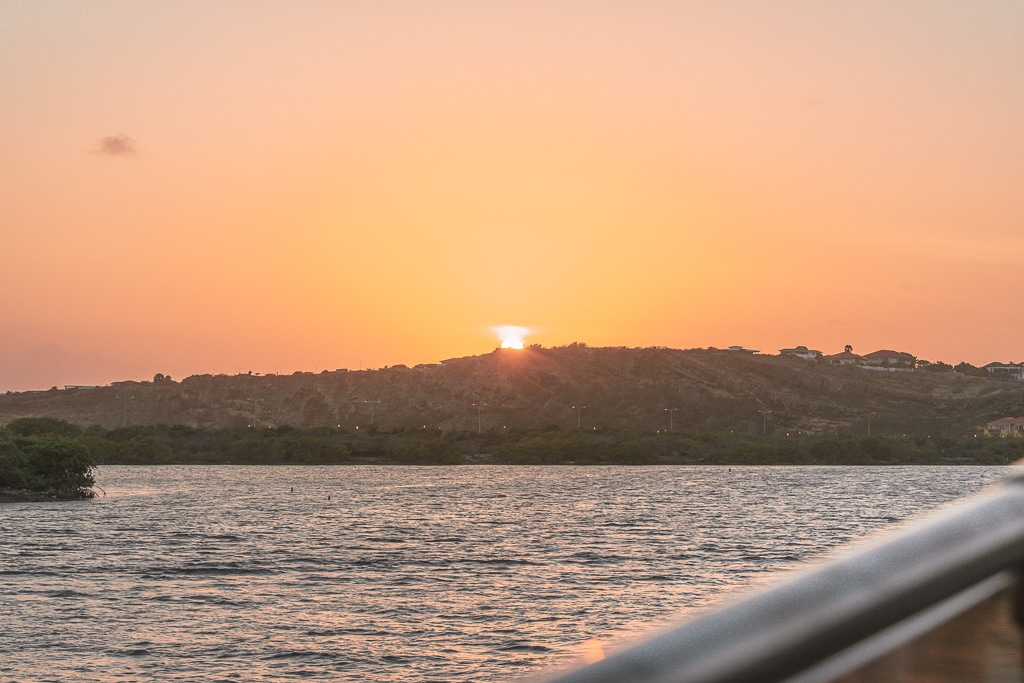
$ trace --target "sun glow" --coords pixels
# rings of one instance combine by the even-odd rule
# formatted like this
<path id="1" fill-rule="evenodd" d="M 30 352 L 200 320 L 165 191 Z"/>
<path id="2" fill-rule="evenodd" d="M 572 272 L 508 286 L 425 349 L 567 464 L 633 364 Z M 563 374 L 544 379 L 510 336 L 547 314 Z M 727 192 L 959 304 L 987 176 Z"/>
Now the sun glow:
<path id="1" fill-rule="evenodd" d="M 504 326 L 493 329 L 501 341 L 501 348 L 510 349 L 524 349 L 524 337 L 530 332 L 527 328 L 516 326 Z"/>

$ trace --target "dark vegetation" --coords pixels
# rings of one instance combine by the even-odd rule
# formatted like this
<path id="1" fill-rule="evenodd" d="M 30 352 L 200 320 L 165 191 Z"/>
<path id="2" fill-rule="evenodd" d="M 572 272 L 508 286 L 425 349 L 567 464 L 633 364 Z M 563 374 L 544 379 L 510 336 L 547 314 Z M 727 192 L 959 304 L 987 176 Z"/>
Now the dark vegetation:
<path id="1" fill-rule="evenodd" d="M 22 418 L 13 421 L 0 431 L 0 499 L 34 497 L 47 497 L 65 499 L 94 497 L 95 480 L 93 474 L 95 463 L 87 446 L 79 436 L 79 429 L 65 422 L 52 418 Z M 3 490 L 9 491 L 3 496 Z"/>
<path id="2" fill-rule="evenodd" d="M 682 464 L 759 465 L 769 464 L 874 465 L 945 464 L 1008 464 L 1024 457 L 1024 440 L 972 437 L 960 439 L 944 436 L 845 435 L 704 433 L 585 428 L 494 429 L 479 431 L 443 431 L 437 427 L 351 430 L 325 428 L 297 429 L 289 427 L 202 430 L 188 427 L 159 425 L 109 429 L 93 426 L 84 429 L 54 418 L 21 418 L 0 429 L 0 487 L 54 492 L 63 495 L 87 492 L 92 485 L 92 464 L 160 465 L 165 464 L 313 465 L 378 464 L 439 465 L 458 464 L 529 464 L 623 465 Z"/>

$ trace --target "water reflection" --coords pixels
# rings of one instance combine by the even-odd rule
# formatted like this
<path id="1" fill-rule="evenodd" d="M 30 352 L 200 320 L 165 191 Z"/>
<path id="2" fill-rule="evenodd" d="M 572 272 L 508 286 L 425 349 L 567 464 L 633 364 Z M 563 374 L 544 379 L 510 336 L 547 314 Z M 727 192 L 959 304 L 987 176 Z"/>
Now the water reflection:
<path id="1" fill-rule="evenodd" d="M 605 648 L 695 609 L 781 567 L 794 567 L 810 555 L 981 487 L 1008 471 L 1004 468 L 684 468 L 105 467 L 98 474 L 107 498 L 81 503 L 14 504 L 0 507 L 0 603 L 8 625 L 0 635 L 0 657 L 11 680 L 85 678 L 101 681 L 152 679 L 455 681 L 509 680 L 522 672 L 596 656 Z"/>

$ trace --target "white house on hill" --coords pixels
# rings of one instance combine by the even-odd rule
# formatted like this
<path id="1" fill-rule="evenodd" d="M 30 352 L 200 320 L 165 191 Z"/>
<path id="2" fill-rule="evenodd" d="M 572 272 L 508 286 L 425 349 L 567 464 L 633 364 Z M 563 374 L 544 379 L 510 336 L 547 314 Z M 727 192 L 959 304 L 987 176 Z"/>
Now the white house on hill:
<path id="1" fill-rule="evenodd" d="M 993 375 L 1009 376 L 1019 380 L 1024 380 L 1024 363 L 1005 363 L 993 362 L 982 367 Z"/>
<path id="2" fill-rule="evenodd" d="M 802 345 L 794 348 L 780 349 L 780 355 L 791 356 L 797 357 L 810 360 L 816 360 L 822 356 L 822 352 L 817 350 L 808 349 L 808 347 Z"/>

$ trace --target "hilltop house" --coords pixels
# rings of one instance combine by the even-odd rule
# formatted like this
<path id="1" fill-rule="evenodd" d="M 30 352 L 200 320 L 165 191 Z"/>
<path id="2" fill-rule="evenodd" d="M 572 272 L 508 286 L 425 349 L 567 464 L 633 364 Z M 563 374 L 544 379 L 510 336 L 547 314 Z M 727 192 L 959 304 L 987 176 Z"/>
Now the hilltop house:
<path id="1" fill-rule="evenodd" d="M 853 365 L 870 370 L 896 371 L 913 370 L 916 366 L 917 360 L 912 354 L 888 350 L 879 350 L 862 356 L 852 352 L 852 347 L 848 346 L 842 352 L 825 356 L 823 360 L 832 365 Z"/>
<path id="2" fill-rule="evenodd" d="M 1020 438 L 1024 437 L 1024 418 L 1013 418 L 1007 417 L 987 423 L 984 428 L 984 432 L 986 436 L 996 436 L 1004 438 Z"/>
<path id="3" fill-rule="evenodd" d="M 812 350 L 805 346 L 801 345 L 794 348 L 780 349 L 780 355 L 797 357 L 810 360 L 816 360 L 822 356 L 822 352 L 817 350 Z"/>
<path id="4" fill-rule="evenodd" d="M 916 358 L 912 355 L 908 353 L 888 350 L 879 350 L 863 356 L 862 363 L 865 366 L 890 369 L 899 368 L 913 369 L 916 364 Z"/>
<path id="5" fill-rule="evenodd" d="M 859 364 L 863 361 L 863 357 L 850 351 L 843 351 L 843 352 L 826 356 L 824 356 L 824 360 L 833 365 L 854 365 Z"/>
<path id="6" fill-rule="evenodd" d="M 1018 380 L 1024 380 L 1024 363 L 1006 363 L 992 362 L 982 367 L 993 375 L 1008 376 Z"/>
<path id="7" fill-rule="evenodd" d="M 758 354 L 759 350 L 752 349 L 748 349 L 742 346 L 734 345 L 727 348 L 728 351 L 739 352 L 751 354 Z"/>

